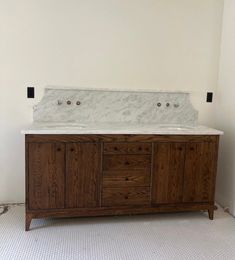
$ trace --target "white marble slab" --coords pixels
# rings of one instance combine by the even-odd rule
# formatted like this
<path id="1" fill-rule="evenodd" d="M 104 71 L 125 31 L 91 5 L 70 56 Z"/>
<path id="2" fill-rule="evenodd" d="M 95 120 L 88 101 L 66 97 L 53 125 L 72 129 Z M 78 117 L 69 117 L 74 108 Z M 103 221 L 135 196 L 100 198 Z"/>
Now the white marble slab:
<path id="1" fill-rule="evenodd" d="M 33 123 L 31 126 L 21 131 L 24 134 L 148 134 L 171 135 L 221 135 L 224 133 L 218 130 L 203 126 L 196 126 L 192 127 L 180 125 L 166 125 L 146 124 L 142 125 L 121 123 L 117 124 L 111 124 L 105 123 L 95 124 L 59 123 Z"/>
<path id="2" fill-rule="evenodd" d="M 106 90 L 89 89 L 53 88 L 48 88 L 39 104 L 34 109 L 34 123 L 30 126 L 22 131 L 23 134 L 148 134 L 171 135 L 221 135 L 223 132 L 203 126 L 197 126 L 198 113 L 193 107 L 190 101 L 189 93 L 182 92 L 130 91 Z M 66 104 L 69 100 L 70 104 Z"/>
<path id="3" fill-rule="evenodd" d="M 94 123 L 109 123 L 143 124 L 173 124 L 193 126 L 197 125 L 198 113 L 193 107 L 190 101 L 189 93 L 177 92 L 125 91 L 91 90 L 76 89 L 46 89 L 45 94 L 40 102 L 34 109 L 34 122 L 52 122 L 83 123 L 87 124 Z M 80 105 L 76 105 L 78 101 Z"/>

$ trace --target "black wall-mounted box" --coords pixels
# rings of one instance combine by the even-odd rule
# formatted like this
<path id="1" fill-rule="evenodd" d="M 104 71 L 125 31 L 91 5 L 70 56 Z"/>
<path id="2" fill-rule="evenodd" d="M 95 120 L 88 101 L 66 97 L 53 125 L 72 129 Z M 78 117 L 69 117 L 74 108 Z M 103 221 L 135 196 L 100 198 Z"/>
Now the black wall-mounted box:
<path id="1" fill-rule="evenodd" d="M 34 87 L 27 87 L 27 98 L 34 98 L 35 96 L 35 92 Z"/>
<path id="2" fill-rule="evenodd" d="M 212 103 L 213 99 L 213 93 L 212 92 L 208 92 L 207 95 L 207 100 L 206 101 L 210 103 Z"/>

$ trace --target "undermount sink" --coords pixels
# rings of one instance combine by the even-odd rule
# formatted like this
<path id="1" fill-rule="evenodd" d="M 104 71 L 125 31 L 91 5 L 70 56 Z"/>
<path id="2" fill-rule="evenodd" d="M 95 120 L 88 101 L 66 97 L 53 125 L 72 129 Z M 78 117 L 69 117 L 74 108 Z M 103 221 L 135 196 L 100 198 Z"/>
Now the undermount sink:
<path id="1" fill-rule="evenodd" d="M 172 125 L 159 125 L 156 127 L 163 129 L 161 128 L 172 130 L 190 130 L 194 128 L 191 126 Z"/>
<path id="2" fill-rule="evenodd" d="M 86 128 L 86 125 L 74 124 L 47 124 L 49 125 L 44 125 L 44 128 L 49 128 L 53 129 L 60 128 L 66 129 L 67 128 L 72 129 L 70 128 L 82 129 Z"/>
<path id="3" fill-rule="evenodd" d="M 110 128 L 111 125 L 112 129 L 121 129 L 126 128 L 126 125 L 112 124 L 88 124 L 66 123 L 50 123 L 46 124 L 47 123 L 40 125 L 42 129 L 86 129 L 93 129 L 98 127 L 99 128 Z M 152 125 L 153 128 L 157 129 L 172 130 L 170 131 L 174 130 L 178 131 L 182 130 L 190 130 L 195 128 L 193 126 L 177 125 L 169 125 L 165 124 L 167 125 Z M 146 127 L 146 125 L 129 125 L 128 127 L 132 129 L 133 128 L 137 129 L 141 129 L 144 127 Z"/>

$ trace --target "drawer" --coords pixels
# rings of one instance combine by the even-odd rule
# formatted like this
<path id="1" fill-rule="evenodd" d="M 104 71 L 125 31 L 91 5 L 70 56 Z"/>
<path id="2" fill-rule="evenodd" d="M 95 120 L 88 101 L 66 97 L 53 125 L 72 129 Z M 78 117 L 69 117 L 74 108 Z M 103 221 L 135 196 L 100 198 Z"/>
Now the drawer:
<path id="1" fill-rule="evenodd" d="M 142 169 L 144 170 L 139 170 L 131 171 L 133 170 L 111 171 L 104 171 L 103 174 L 103 187 L 123 187 L 144 186 L 149 187 L 150 185 L 150 170 L 148 169 Z"/>
<path id="2" fill-rule="evenodd" d="M 104 143 L 104 147 L 103 150 L 104 154 L 151 154 L 152 147 L 151 143 Z"/>
<path id="3" fill-rule="evenodd" d="M 108 170 L 112 170 L 133 169 L 146 169 L 146 168 L 150 169 L 151 165 L 151 156 L 149 155 L 104 155 L 103 158 L 103 169 L 104 171 Z"/>
<path id="4" fill-rule="evenodd" d="M 150 203 L 150 188 L 148 187 L 133 187 L 131 188 L 105 188 L 103 189 L 102 200 L 102 206 L 110 207 L 119 206 L 123 206 L 144 205 L 149 205 Z"/>

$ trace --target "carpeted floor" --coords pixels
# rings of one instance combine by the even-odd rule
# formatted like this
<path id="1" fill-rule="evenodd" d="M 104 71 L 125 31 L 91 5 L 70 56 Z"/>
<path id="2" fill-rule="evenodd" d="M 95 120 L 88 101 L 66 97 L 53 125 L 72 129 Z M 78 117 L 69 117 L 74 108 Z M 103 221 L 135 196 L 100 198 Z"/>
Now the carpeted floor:
<path id="1" fill-rule="evenodd" d="M 75 259 L 88 260 L 154 260 L 159 259 L 182 260 L 186 259 L 191 260 L 214 260 L 218 259 L 225 260 L 230 260 L 235 259 L 235 219 L 231 216 L 220 209 L 215 212 L 215 221 L 210 221 L 206 213 L 188 213 L 162 214 L 139 216 L 108 217 L 62 219 L 34 220 L 33 219 L 30 232 L 24 232 L 24 206 L 11 206 L 9 211 L 0 216 L 0 260 L 12 260 L 16 259 L 29 260 L 71 260 Z"/>

